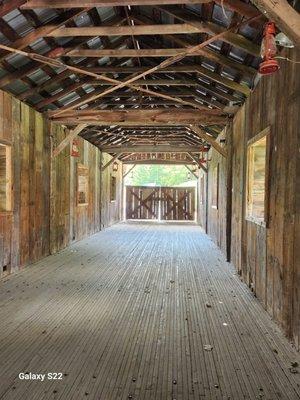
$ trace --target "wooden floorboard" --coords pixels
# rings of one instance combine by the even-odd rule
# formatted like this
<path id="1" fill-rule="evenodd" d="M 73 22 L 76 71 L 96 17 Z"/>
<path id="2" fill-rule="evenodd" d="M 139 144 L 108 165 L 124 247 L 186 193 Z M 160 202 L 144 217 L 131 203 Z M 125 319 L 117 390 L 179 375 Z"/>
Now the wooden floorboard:
<path id="1" fill-rule="evenodd" d="M 300 362 L 299 355 L 284 337 L 249 289 L 240 281 L 234 270 L 225 260 L 221 252 L 197 225 L 187 224 L 126 223 L 117 225 L 76 244 L 65 250 L 0 281 L 0 399 L 25 400 L 55 399 L 60 400 L 89 399 L 106 400 L 129 399 L 153 400 L 244 399 L 292 400 L 300 399 L 300 368 L 291 371 L 292 363 Z M 44 373 L 51 372 L 63 372 L 63 379 L 55 381 L 22 381 L 17 377 L 20 372 Z"/>

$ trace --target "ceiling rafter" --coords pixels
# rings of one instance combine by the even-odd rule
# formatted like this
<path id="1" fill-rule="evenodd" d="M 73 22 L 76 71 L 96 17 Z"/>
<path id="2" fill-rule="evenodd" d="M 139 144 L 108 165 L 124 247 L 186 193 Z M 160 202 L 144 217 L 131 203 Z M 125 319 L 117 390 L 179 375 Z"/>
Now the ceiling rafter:
<path id="1" fill-rule="evenodd" d="M 72 129 L 81 122 L 88 124 L 79 132 L 80 136 L 113 155 L 125 146 L 158 150 L 159 145 L 163 150 L 180 148 L 180 155 L 184 147 L 191 149 L 190 154 L 198 160 L 204 143 L 215 144 L 218 134 L 250 93 L 259 62 L 259 47 L 263 24 L 267 19 L 253 4 L 238 0 L 190 0 L 184 3 L 176 0 L 133 0 L 126 2 L 119 0 L 94 1 L 90 0 L 36 0 L 12 1 L 0 6 L 0 17 L 15 9 L 15 15 L 0 21 L 0 30 L 13 49 L 22 51 L 17 57 L 11 57 L 7 48 L 0 50 L 0 61 L 3 72 L 0 79 L 0 85 L 40 111 L 48 111 L 48 116 L 57 123 L 65 123 Z M 21 13 L 25 18 L 25 26 L 19 29 L 16 17 Z M 35 12 L 36 7 L 44 9 L 42 13 Z M 193 159 L 186 154 L 186 159 L 197 164 Z M 53 59 L 44 58 L 39 55 L 50 55 Z M 127 159 L 129 152 L 119 158 Z M 199 4 L 191 8 L 187 4 Z M 38 54 L 28 55 L 35 50 Z"/>

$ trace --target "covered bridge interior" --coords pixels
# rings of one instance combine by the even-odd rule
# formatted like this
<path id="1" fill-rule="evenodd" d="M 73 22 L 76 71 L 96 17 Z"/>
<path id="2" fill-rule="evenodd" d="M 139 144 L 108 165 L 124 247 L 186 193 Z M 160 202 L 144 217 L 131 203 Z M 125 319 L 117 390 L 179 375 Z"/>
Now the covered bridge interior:
<path id="1" fill-rule="evenodd" d="M 300 168 L 299 154 L 300 120 L 300 6 L 298 0 L 189 0 L 184 3 L 177 0 L 106 0 L 1 0 L 0 5 L 0 193 L 0 399 L 162 399 L 290 399 L 300 399 L 300 265 L 299 190 Z M 128 210 L 128 198 L 124 181 L 131 168 L 140 164 L 185 165 L 197 179 L 196 198 L 162 189 L 132 191 L 132 195 L 139 200 L 137 213 Z M 166 210 L 165 221 L 176 208 L 177 222 L 143 221 L 156 215 L 149 200 Z M 188 197 L 189 211 L 183 204 Z"/>

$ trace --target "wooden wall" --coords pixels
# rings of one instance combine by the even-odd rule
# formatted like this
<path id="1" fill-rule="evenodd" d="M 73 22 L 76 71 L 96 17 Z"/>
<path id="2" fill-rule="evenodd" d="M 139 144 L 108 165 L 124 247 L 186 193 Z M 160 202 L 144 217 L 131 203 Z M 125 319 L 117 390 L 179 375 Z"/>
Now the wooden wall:
<path id="1" fill-rule="evenodd" d="M 13 187 L 12 200 L 12 212 L 2 212 L 0 216 L 0 272 L 4 268 L 7 272 L 11 272 L 21 266 L 31 263 L 49 254 L 49 215 L 50 165 L 50 142 L 46 124 L 41 114 L 37 113 L 29 107 L 5 93 L 0 91 L 0 141 L 12 146 L 12 183 Z"/>
<path id="2" fill-rule="evenodd" d="M 69 146 L 54 159 L 51 165 L 51 241 L 50 248 L 52 253 L 67 246 L 70 242 L 79 240 L 100 230 L 100 196 L 101 192 L 100 165 L 100 161 L 101 153 L 97 148 L 81 138 L 77 138 L 80 157 L 71 157 Z M 88 167 L 88 174 L 89 196 L 87 205 L 77 205 L 77 164 L 81 164 Z M 57 125 L 52 124 L 51 129 L 51 134 L 54 148 L 68 133 L 67 129 Z"/>
<path id="3" fill-rule="evenodd" d="M 117 182 L 122 182 L 123 168 L 122 163 L 118 162 L 118 171 L 114 172 L 113 169 L 113 164 L 109 165 L 103 172 L 101 178 L 101 185 L 102 189 L 101 196 L 101 228 L 108 227 L 122 219 L 122 209 L 123 189 L 123 185 L 119 184 L 117 187 L 117 192 L 116 201 L 110 201 L 110 182 L 111 174 L 117 178 Z M 102 165 L 104 166 L 112 157 L 106 153 L 102 153 Z"/>
<path id="4" fill-rule="evenodd" d="M 244 280 L 253 291 L 273 318 L 280 324 L 287 336 L 293 340 L 299 350 L 300 318 L 300 298 L 299 289 L 300 285 L 299 236 L 299 182 L 300 176 L 299 163 L 300 123 L 300 82 L 299 65 L 281 60 L 281 69 L 277 74 L 263 77 L 254 91 L 234 118 L 232 128 L 227 131 L 227 149 L 231 154 L 224 165 L 216 151 L 212 151 L 208 176 L 209 184 L 208 199 L 210 203 L 211 180 L 210 182 L 211 170 L 216 163 L 221 161 L 221 172 L 223 177 L 231 164 L 232 171 L 232 207 L 228 210 L 223 202 L 218 213 L 214 213 L 210 208 L 208 232 L 224 251 L 224 220 L 231 230 L 230 239 L 231 260 Z M 271 130 L 271 157 L 269 169 L 269 225 L 265 227 L 245 219 L 245 206 L 247 141 L 269 126 Z M 292 59 L 300 60 L 300 51 L 290 50 L 282 54 Z M 225 195 L 224 187 L 226 183 L 221 182 L 220 192 Z M 231 224 L 227 224 L 230 217 Z"/>
<path id="5" fill-rule="evenodd" d="M 202 228 L 206 231 L 207 231 L 207 209 L 206 205 L 207 187 L 207 174 L 201 169 L 199 169 L 197 186 L 198 184 L 197 197 L 198 195 L 197 204 L 197 221 Z"/>
<path id="6" fill-rule="evenodd" d="M 66 128 L 49 123 L 42 115 L 5 92 L 0 91 L 0 143 L 11 145 L 12 151 L 12 212 L 0 212 L 0 277 L 36 261 L 69 245 L 72 241 L 79 240 L 100 230 L 101 226 L 106 227 L 119 220 L 121 215 L 121 195 L 118 195 L 117 201 L 112 204 L 108 201 L 107 172 L 102 177 L 104 188 L 102 192 L 101 187 L 101 152 L 93 145 L 78 137 L 80 158 L 71 157 L 69 146 L 51 162 L 51 146 L 56 146 L 68 133 Z M 89 198 L 88 205 L 77 205 L 76 196 L 77 174 L 76 163 L 85 164 L 89 169 Z M 122 166 L 120 166 L 117 178 L 118 194 L 122 189 Z M 109 154 L 104 157 L 109 158 Z"/>
<path id="7" fill-rule="evenodd" d="M 227 181 L 228 177 L 227 170 L 227 159 L 225 158 L 214 149 L 212 148 L 208 154 L 209 163 L 208 161 L 207 186 L 207 232 L 223 251 L 226 255 L 227 242 L 226 225 L 227 195 Z M 217 190 L 218 203 L 217 208 L 213 201 L 213 191 Z M 218 139 L 218 143 L 225 137 L 225 133 L 222 133 Z M 218 169 L 218 182 L 216 182 L 214 174 Z"/>

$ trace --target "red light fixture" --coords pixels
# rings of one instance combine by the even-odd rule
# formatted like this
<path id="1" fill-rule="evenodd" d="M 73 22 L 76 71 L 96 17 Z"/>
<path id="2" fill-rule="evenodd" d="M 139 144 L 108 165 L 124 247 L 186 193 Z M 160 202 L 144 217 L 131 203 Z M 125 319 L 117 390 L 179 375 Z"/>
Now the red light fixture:
<path id="1" fill-rule="evenodd" d="M 268 22 L 265 26 L 264 31 L 264 35 L 261 46 L 261 56 L 263 60 L 259 67 L 259 73 L 263 75 L 267 75 L 272 74 L 278 71 L 280 67 L 278 63 L 274 58 L 276 54 L 277 50 L 276 46 L 275 35 L 276 31 L 274 22 Z"/>
<path id="2" fill-rule="evenodd" d="M 71 156 L 74 157 L 80 157 L 79 148 L 79 144 L 78 140 L 74 139 L 72 142 L 71 147 Z"/>

